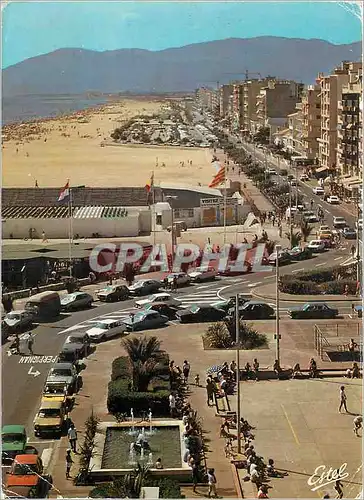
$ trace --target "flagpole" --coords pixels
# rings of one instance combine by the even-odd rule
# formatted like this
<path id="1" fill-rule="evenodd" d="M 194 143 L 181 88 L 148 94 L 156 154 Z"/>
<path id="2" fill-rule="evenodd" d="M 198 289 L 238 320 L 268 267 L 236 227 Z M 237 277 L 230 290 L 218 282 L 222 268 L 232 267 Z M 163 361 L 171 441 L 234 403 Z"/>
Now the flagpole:
<path id="1" fill-rule="evenodd" d="M 155 203 L 155 198 L 154 179 L 154 170 L 153 168 L 152 175 L 152 201 L 153 207 L 152 211 L 153 225 L 153 244 L 155 248 L 156 242 L 156 222 Z M 156 168 L 158 165 L 158 156 L 156 159 Z"/>
<path id="2" fill-rule="evenodd" d="M 73 226 L 72 205 L 72 189 L 73 188 L 69 187 L 69 259 L 70 263 L 69 272 L 70 278 L 72 278 L 72 252 L 73 232 Z"/>

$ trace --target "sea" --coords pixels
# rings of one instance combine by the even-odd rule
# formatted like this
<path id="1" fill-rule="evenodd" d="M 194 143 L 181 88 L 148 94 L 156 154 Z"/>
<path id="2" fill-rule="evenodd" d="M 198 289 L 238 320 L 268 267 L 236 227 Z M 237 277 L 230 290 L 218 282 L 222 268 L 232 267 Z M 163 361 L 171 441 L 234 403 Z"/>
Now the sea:
<path id="1" fill-rule="evenodd" d="M 51 118 L 104 104 L 110 101 L 110 96 L 102 95 L 95 96 L 91 95 L 73 95 L 68 94 L 64 95 L 28 95 L 2 98 L 2 125 L 8 125 L 14 123 L 30 121 L 43 118 Z"/>

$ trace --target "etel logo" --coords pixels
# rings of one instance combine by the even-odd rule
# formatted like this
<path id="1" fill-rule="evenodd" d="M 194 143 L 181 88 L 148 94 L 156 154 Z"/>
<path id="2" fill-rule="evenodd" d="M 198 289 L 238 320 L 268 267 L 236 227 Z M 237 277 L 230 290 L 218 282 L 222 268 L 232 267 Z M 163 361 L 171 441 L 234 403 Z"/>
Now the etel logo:
<path id="1" fill-rule="evenodd" d="M 316 491 L 319 489 L 337 481 L 347 478 L 349 475 L 349 473 L 345 471 L 348 463 L 343 463 L 339 469 L 333 469 L 330 467 L 327 471 L 325 465 L 321 465 L 316 468 L 314 474 L 309 478 L 307 482 L 309 486 L 313 486 L 310 491 Z"/>

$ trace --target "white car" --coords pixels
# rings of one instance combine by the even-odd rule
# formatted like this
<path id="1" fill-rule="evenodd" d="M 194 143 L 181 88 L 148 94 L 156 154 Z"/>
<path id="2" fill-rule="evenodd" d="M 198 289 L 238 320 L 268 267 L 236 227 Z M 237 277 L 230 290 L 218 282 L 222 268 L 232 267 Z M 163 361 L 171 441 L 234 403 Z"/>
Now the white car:
<path id="1" fill-rule="evenodd" d="M 321 186 L 317 186 L 312 189 L 314 190 L 312 190 L 315 195 L 324 195 L 325 191 L 324 190 Z"/>
<path id="2" fill-rule="evenodd" d="M 330 226 L 326 225 L 321 225 L 318 230 L 318 233 L 331 232 L 331 230 Z"/>
<path id="3" fill-rule="evenodd" d="M 122 320 L 108 319 L 103 319 L 95 324 L 95 326 L 88 330 L 86 332 L 91 342 L 100 342 L 108 339 L 113 337 L 126 331 L 126 326 Z"/>
<path id="4" fill-rule="evenodd" d="M 295 187 L 298 186 L 298 182 L 294 179 L 293 178 L 290 182 L 291 187 Z"/>
<path id="5" fill-rule="evenodd" d="M 175 277 L 177 280 L 177 286 L 185 285 L 190 283 L 191 280 L 189 276 L 185 273 L 181 272 L 182 273 L 172 273 L 167 276 L 167 283 L 171 285 L 174 281 Z"/>
<path id="6" fill-rule="evenodd" d="M 193 271 L 189 272 L 188 275 L 191 279 L 191 281 L 196 282 L 201 282 L 205 280 L 210 280 L 215 279 L 218 273 L 217 272 L 214 268 L 210 267 L 202 271 L 202 269 L 201 268 L 197 268 Z"/>
<path id="7" fill-rule="evenodd" d="M 325 243 L 321 240 L 311 240 L 307 246 L 306 248 L 307 248 L 313 252 L 313 253 L 317 253 L 322 252 L 325 250 Z"/>
<path id="8" fill-rule="evenodd" d="M 304 182 L 309 180 L 309 178 L 307 174 L 302 174 L 300 177 L 300 181 L 303 181 Z"/>
<path id="9" fill-rule="evenodd" d="M 326 203 L 333 204 L 339 204 L 340 202 L 340 201 L 338 197 L 339 196 L 337 196 L 331 195 L 333 196 L 329 196 L 326 201 L 328 202 Z"/>
<path id="10" fill-rule="evenodd" d="M 270 175 L 276 175 L 277 173 L 275 169 L 273 168 L 268 168 L 267 170 L 266 168 L 266 173 Z"/>
<path id="11" fill-rule="evenodd" d="M 344 217 L 338 216 L 333 218 L 333 225 L 335 229 L 341 229 L 347 226 L 348 225 Z"/>
<path id="12" fill-rule="evenodd" d="M 174 300 L 170 294 L 163 292 L 162 293 L 158 293 L 151 295 L 145 299 L 139 300 L 135 302 L 136 306 L 142 308 L 154 302 L 168 302 L 172 300 Z"/>

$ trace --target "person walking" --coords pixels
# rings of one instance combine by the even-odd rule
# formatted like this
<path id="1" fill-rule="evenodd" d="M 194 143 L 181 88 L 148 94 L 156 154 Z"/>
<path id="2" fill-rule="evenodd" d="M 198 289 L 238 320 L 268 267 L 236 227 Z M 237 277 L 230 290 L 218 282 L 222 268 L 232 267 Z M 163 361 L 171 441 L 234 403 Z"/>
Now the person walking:
<path id="1" fill-rule="evenodd" d="M 20 349 L 20 340 L 19 333 L 16 333 L 15 335 L 14 346 L 16 355 L 17 354 L 21 354 Z"/>
<path id="2" fill-rule="evenodd" d="M 171 393 L 169 396 L 169 405 L 171 418 L 175 418 L 176 408 L 176 399 L 174 393 Z"/>
<path id="3" fill-rule="evenodd" d="M 30 355 L 34 355 L 33 347 L 34 345 L 34 338 L 31 332 L 28 332 L 26 335 L 26 342 L 28 350 Z"/>
<path id="4" fill-rule="evenodd" d="M 77 453 L 77 431 L 74 424 L 72 423 L 69 428 L 67 434 L 71 449 L 74 453 Z"/>
<path id="5" fill-rule="evenodd" d="M 74 462 L 71 455 L 71 449 L 67 449 L 66 454 L 66 479 L 70 479 L 70 472 L 72 465 Z"/>
<path id="6" fill-rule="evenodd" d="M 343 406 L 345 410 L 348 414 L 347 403 L 347 397 L 345 391 L 345 386 L 341 386 L 340 389 L 340 400 L 339 411 L 341 414 L 341 410 Z"/>
<path id="7" fill-rule="evenodd" d="M 191 457 L 189 461 L 189 464 L 191 468 L 192 478 L 193 488 L 193 492 L 196 492 L 197 482 L 198 484 L 198 469 L 197 464 L 193 457 Z"/>
<path id="8" fill-rule="evenodd" d="M 189 383 L 188 382 L 188 379 L 190 371 L 190 365 L 187 360 L 184 360 L 184 362 L 182 368 L 184 379 L 185 384 Z"/>
<path id="9" fill-rule="evenodd" d="M 213 406 L 214 401 L 213 395 L 214 393 L 214 386 L 211 378 L 209 376 L 206 381 L 207 402 L 207 405 L 210 406 L 210 402 L 211 402 Z"/>
<path id="10" fill-rule="evenodd" d="M 354 417 L 353 424 L 354 425 L 353 432 L 354 432 L 357 437 L 358 435 L 358 431 L 362 428 L 362 424 L 363 418 L 361 415 Z"/>
<path id="11" fill-rule="evenodd" d="M 352 257 L 354 258 L 354 257 L 356 250 L 355 245 L 352 245 L 350 250 L 351 252 Z"/>
<path id="12" fill-rule="evenodd" d="M 44 242 L 48 242 L 48 241 L 46 237 L 45 231 L 43 229 L 42 234 L 42 240 L 43 244 Z"/>
<path id="13" fill-rule="evenodd" d="M 217 482 L 214 468 L 210 468 L 207 473 L 208 485 L 209 486 L 208 491 L 208 496 L 210 499 L 212 494 L 214 498 L 217 498 L 217 494 L 216 485 Z"/>

